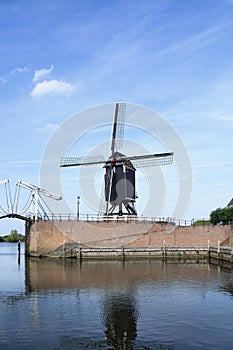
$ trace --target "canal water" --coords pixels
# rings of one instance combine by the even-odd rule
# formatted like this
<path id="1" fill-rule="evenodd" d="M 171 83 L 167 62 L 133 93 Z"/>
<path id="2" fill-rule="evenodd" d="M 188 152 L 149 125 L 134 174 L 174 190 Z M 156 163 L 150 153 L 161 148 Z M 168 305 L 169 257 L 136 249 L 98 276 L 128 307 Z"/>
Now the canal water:
<path id="1" fill-rule="evenodd" d="M 18 254 L 17 244 L 0 243 L 0 349 L 41 349 L 45 350 L 98 349 L 166 349 L 170 350 L 189 349 L 233 349 L 233 275 L 231 271 L 204 262 L 200 263 L 166 263 L 154 260 L 134 261 L 118 261 L 80 262 L 76 260 L 24 258 L 24 247 L 22 246 L 20 258 Z"/>

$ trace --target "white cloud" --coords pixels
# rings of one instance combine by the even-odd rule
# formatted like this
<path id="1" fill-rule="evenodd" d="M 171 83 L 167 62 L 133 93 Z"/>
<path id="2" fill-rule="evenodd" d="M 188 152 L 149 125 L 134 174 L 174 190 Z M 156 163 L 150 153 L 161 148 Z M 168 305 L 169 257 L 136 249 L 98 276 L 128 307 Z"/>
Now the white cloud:
<path id="1" fill-rule="evenodd" d="M 232 123 L 233 119 L 233 116 L 231 116 L 223 115 L 219 117 L 219 119 L 227 121 L 231 121 Z"/>
<path id="2" fill-rule="evenodd" d="M 3 84 L 7 83 L 9 81 L 4 77 L 0 77 L 0 83 Z"/>
<path id="3" fill-rule="evenodd" d="M 29 70 L 29 68 L 25 66 L 23 67 L 17 67 L 12 70 L 11 70 L 10 74 L 11 76 L 17 73 L 19 73 L 28 72 Z"/>
<path id="4" fill-rule="evenodd" d="M 49 123 L 44 126 L 36 130 L 37 133 L 42 133 L 53 132 L 57 129 L 59 125 L 57 124 Z"/>
<path id="5" fill-rule="evenodd" d="M 35 98 L 44 96 L 49 94 L 60 95 L 65 95 L 73 91 L 75 87 L 71 84 L 63 81 L 55 80 L 45 80 L 37 83 L 33 88 L 30 93 L 31 96 Z"/>
<path id="6" fill-rule="evenodd" d="M 47 69 L 48 68 L 42 68 L 44 69 L 37 70 L 34 72 L 34 76 L 33 81 L 34 83 L 37 82 L 42 79 L 46 77 L 53 71 L 54 67 L 52 64 L 51 67 Z"/>
<path id="7" fill-rule="evenodd" d="M 23 67 L 17 67 L 11 70 L 10 73 L 9 73 L 4 77 L 5 76 L 0 77 L 0 84 L 6 84 L 11 78 L 13 76 L 18 73 L 28 72 L 29 70 L 29 68 L 25 66 Z"/>

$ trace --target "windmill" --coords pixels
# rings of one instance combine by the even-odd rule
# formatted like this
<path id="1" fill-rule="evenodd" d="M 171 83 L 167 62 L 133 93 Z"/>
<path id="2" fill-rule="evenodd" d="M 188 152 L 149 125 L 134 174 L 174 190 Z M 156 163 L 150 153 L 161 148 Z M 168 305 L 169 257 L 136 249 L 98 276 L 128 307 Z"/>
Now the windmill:
<path id="1" fill-rule="evenodd" d="M 74 157 L 65 157 L 61 158 L 60 167 L 85 166 L 91 166 L 103 164 L 105 169 L 104 184 L 104 189 L 101 201 L 101 209 L 103 208 L 103 214 L 107 216 L 110 215 L 137 215 L 135 204 L 136 200 L 135 177 L 136 168 L 165 165 L 171 164 L 173 160 L 173 152 L 131 156 L 127 156 L 119 152 L 123 145 L 124 131 L 126 108 L 126 103 L 116 103 L 115 107 L 112 130 L 111 145 L 111 155 L 107 160 L 102 156 Z"/>

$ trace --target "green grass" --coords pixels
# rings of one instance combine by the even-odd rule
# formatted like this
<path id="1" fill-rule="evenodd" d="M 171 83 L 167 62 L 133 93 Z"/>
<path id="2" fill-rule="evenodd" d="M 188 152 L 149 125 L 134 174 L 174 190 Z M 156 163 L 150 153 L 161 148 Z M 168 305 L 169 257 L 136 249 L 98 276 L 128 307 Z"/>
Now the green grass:
<path id="1" fill-rule="evenodd" d="M 212 225 L 212 224 L 210 220 L 198 220 L 194 222 L 193 225 L 194 226 L 207 226 Z"/>

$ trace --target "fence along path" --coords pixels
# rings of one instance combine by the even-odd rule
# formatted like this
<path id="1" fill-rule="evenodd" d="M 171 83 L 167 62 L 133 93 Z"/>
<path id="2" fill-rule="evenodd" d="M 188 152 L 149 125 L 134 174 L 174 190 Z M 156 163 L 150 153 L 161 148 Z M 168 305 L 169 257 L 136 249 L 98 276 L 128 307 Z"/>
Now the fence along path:
<path id="1" fill-rule="evenodd" d="M 15 218 L 27 221 L 48 220 L 56 221 L 54 220 L 64 221 L 77 220 L 99 222 L 146 222 L 165 223 L 178 226 L 189 226 L 194 225 L 198 221 L 200 225 L 206 225 L 208 219 L 200 218 L 202 219 L 180 219 L 169 217 L 152 217 L 129 215 L 120 216 L 112 215 L 105 216 L 100 214 L 79 214 L 75 215 L 74 213 L 53 213 L 45 201 L 43 197 L 44 196 L 57 200 L 62 200 L 61 196 L 56 195 L 35 185 L 29 184 L 21 180 L 16 183 L 14 193 L 12 196 L 12 192 L 9 179 L 0 181 L 1 196 L 0 211 L 0 219 L 9 218 Z M 19 205 L 21 197 L 21 187 L 29 191 L 22 206 Z"/>

